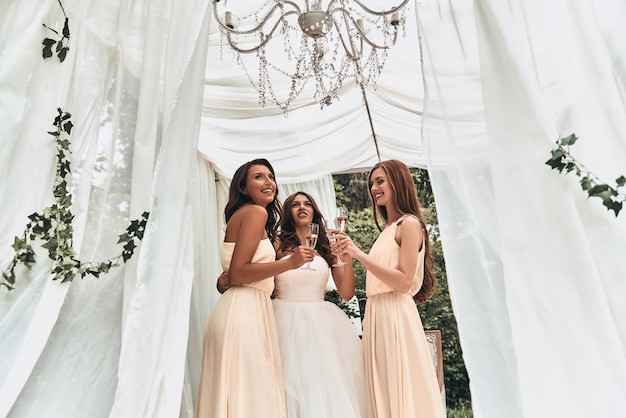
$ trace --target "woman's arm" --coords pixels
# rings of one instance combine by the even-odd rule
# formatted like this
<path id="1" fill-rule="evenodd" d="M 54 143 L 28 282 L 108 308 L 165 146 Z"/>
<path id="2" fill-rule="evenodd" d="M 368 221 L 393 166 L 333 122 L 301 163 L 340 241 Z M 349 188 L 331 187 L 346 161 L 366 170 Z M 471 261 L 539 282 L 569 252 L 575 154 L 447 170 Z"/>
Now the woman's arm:
<path id="1" fill-rule="evenodd" d="M 331 268 L 333 280 L 334 280 L 338 292 L 341 298 L 347 301 L 351 299 L 355 293 L 355 275 L 351 259 L 344 264 L 344 265 Z"/>
<path id="2" fill-rule="evenodd" d="M 410 288 L 414 280 L 417 269 L 418 252 L 422 243 L 423 234 L 420 222 L 416 219 L 412 217 L 406 217 L 398 227 L 395 239 L 400 247 L 399 265 L 397 269 L 389 267 L 379 262 L 358 248 L 345 232 L 336 234 L 337 241 L 332 248 L 343 254 L 344 253 L 358 260 L 369 271 L 382 281 L 397 291 L 403 293 L 407 292 Z"/>
<path id="3" fill-rule="evenodd" d="M 267 213 L 264 208 L 258 205 L 246 205 L 236 211 L 231 218 L 228 224 L 226 234 L 226 240 L 236 242 L 228 274 L 232 285 L 252 283 L 301 266 L 306 262 L 313 260 L 313 250 L 305 247 L 297 247 L 292 256 L 286 259 L 264 263 L 253 263 L 252 259 L 258 247 L 260 241 L 265 238 L 265 224 L 267 220 Z"/>

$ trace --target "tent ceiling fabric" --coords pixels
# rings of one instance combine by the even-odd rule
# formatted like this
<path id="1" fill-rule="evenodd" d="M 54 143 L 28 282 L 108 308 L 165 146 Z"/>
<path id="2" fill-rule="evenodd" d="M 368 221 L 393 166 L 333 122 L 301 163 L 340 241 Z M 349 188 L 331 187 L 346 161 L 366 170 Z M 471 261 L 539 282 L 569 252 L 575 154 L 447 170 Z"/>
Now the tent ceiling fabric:
<path id="1" fill-rule="evenodd" d="M 201 133 L 199 143 L 200 152 L 215 165 L 218 172 L 228 178 L 241 163 L 261 155 L 273 162 L 280 173 L 280 181 L 287 182 L 318 178 L 331 173 L 359 168 L 365 170 L 377 161 L 376 150 L 360 90 L 352 81 L 344 85 L 339 94 L 339 100 L 321 110 L 319 104 L 312 98 L 312 81 L 285 114 L 271 102 L 261 109 L 256 91 L 250 84 L 243 70 L 227 47 L 219 45 L 220 36 L 215 22 L 212 26 L 212 44 L 207 57 Z M 389 55 L 376 87 L 366 89 L 382 159 L 403 155 L 411 166 L 426 167 L 426 162 L 420 139 L 420 129 L 423 94 L 419 52 L 415 19 L 408 16 L 405 36 L 400 35 L 397 44 L 388 51 Z M 371 6 L 379 10 L 396 2 L 388 0 Z M 267 54 L 269 60 L 280 56 Z"/>
<path id="2" fill-rule="evenodd" d="M 223 212 L 230 176 L 241 163 L 262 156 L 275 166 L 282 194 L 299 188 L 311 191 L 327 214 L 334 206 L 331 173 L 368 169 L 378 160 L 359 88 L 347 82 L 336 102 L 322 110 L 308 94 L 297 99 L 286 116 L 272 104 L 262 109 L 246 76 L 220 42 L 208 1 L 200 0 L 64 0 L 73 38 L 66 62 L 41 59 L 41 40 L 50 34 L 40 23 L 60 29 L 64 17 L 56 2 L 4 2 L 0 12 L 0 268 L 11 259 L 13 237 L 22 233 L 28 215 L 51 204 L 55 151 L 47 134 L 58 106 L 73 114 L 74 245 L 82 258 L 105 259 L 118 252 L 116 236 L 145 209 L 151 213 L 144 242 L 131 262 L 107 277 L 64 283 L 50 281 L 45 253 L 32 271 L 20 270 L 16 291 L 0 290 L 0 413 L 11 418 L 75 416 L 191 418 L 198 381 L 204 325 L 217 296 L 214 284 L 219 271 L 219 245 L 223 232 Z M 626 88 L 626 4 L 621 0 L 440 0 L 412 1 L 406 34 L 391 51 L 376 88 L 367 91 L 382 158 L 399 158 L 409 165 L 428 168 L 435 194 L 451 294 L 470 381 L 475 418 L 621 417 L 626 409 L 623 378 L 626 374 L 626 279 L 626 211 L 617 217 L 605 210 L 598 199 L 587 199 L 573 174 L 564 176 L 544 165 L 557 138 L 574 132 L 581 138 L 571 152 L 606 182 L 626 174 Z M 245 9 L 253 2 L 231 2 Z M 396 3 L 377 0 L 371 7 Z"/>

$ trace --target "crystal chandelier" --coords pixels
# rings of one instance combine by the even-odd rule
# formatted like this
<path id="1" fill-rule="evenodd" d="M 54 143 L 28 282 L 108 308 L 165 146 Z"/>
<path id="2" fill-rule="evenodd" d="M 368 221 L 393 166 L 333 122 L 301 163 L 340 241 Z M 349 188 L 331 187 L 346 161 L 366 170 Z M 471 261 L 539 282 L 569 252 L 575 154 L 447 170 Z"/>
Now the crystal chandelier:
<path id="1" fill-rule="evenodd" d="M 313 96 L 323 109 L 338 98 L 338 91 L 347 80 L 354 79 L 357 86 L 361 88 L 365 100 L 365 86 L 374 86 L 387 58 L 387 49 L 395 44 L 399 31 L 404 30 L 406 0 L 385 10 L 373 10 L 358 0 L 329 0 L 325 7 L 320 0 L 267 0 L 254 11 L 250 12 L 235 10 L 238 3 L 234 0 L 213 0 L 213 12 L 220 29 L 223 45 L 228 44 L 236 56 L 238 64 L 242 65 L 249 80 L 258 93 L 259 103 L 264 108 L 268 102 L 275 104 L 286 113 L 292 103 L 304 89 L 310 79 L 315 83 Z M 376 4 L 380 4 L 382 0 L 371 0 Z"/>

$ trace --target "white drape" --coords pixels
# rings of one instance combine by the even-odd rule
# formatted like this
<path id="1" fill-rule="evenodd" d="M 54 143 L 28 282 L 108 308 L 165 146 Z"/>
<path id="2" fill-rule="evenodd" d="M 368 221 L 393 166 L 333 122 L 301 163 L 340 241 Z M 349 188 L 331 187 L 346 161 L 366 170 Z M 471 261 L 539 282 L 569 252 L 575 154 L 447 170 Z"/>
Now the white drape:
<path id="1" fill-rule="evenodd" d="M 624 7 L 616 2 L 514 1 L 482 0 L 459 7 L 420 10 L 428 52 L 426 74 L 428 95 L 424 124 L 431 178 L 435 192 L 450 285 L 471 385 L 475 417 L 619 416 L 623 414 L 626 367 L 625 344 L 626 327 L 624 305 L 617 300 L 626 287 L 626 225 L 623 215 L 618 220 L 594 199 L 587 200 L 573 175 L 564 177 L 544 164 L 557 138 L 574 132 L 581 138 L 571 152 L 608 183 L 623 173 L 626 157 L 624 135 L 623 66 L 624 44 L 617 45 L 612 37 L 602 37 L 610 11 L 624 17 Z M 482 86 L 465 82 L 479 76 Z M 459 87 L 467 91 L 460 102 Z M 475 116 L 463 122 L 468 113 Z M 454 30 L 449 22 L 458 22 Z"/>
<path id="2" fill-rule="evenodd" d="M 276 168 L 281 198 L 299 189 L 312 193 L 326 216 L 333 216 L 332 173 L 368 168 L 378 160 L 359 89 L 347 84 L 337 102 L 322 110 L 308 98 L 299 99 L 287 116 L 272 108 L 261 109 L 244 73 L 216 44 L 220 38 L 210 26 L 208 2 L 65 0 L 72 33 L 69 55 L 65 63 L 41 59 L 41 40 L 51 34 L 41 23 L 60 29 L 63 17 L 57 2 L 11 2 L 0 7 L 0 269 L 11 259 L 13 237 L 22 233 L 28 215 L 50 204 L 56 151 L 48 134 L 58 106 L 73 114 L 74 244 L 82 259 L 102 260 L 118 254 L 117 235 L 146 209 L 152 212 L 144 241 L 130 263 L 104 276 L 66 284 L 50 281 L 47 255 L 41 250 L 33 271 L 19 270 L 16 290 L 0 289 L 0 416 L 20 417 L 99 416 L 133 417 L 191 417 L 198 383 L 204 325 L 217 296 L 215 286 L 228 180 L 238 165 L 256 157 L 267 157 Z M 626 157 L 624 87 L 626 79 L 625 6 L 621 0 L 567 1 L 427 0 L 413 3 L 406 34 L 391 51 L 376 88 L 367 90 L 382 159 L 395 158 L 429 169 L 437 203 L 452 298 L 471 384 L 475 417 L 619 417 L 626 408 L 623 378 L 626 374 L 626 308 L 619 299 L 626 293 L 626 211 L 617 217 L 605 210 L 597 198 L 587 200 L 574 175 L 563 176 L 544 164 L 557 138 L 575 132 L 581 139 L 570 151 L 607 183 L 624 173 Z M 417 32 L 419 26 L 423 49 L 423 74 Z"/>
<path id="3" fill-rule="evenodd" d="M 70 53 L 64 63 L 41 57 L 41 39 L 55 36 L 42 26 L 42 22 L 60 31 L 64 19 L 58 3 L 13 2 L 3 6 L 0 37 L 2 132 L 1 244 L 2 267 L 11 256 L 12 236 L 21 234 L 28 215 L 52 203 L 51 189 L 54 178 L 55 148 L 48 134 L 58 106 L 72 113 L 75 127 L 72 136 L 74 187 L 73 191 L 74 245 L 83 260 L 102 260 L 121 253 L 116 239 L 132 219 L 149 209 L 151 214 L 141 251 L 134 258 L 126 275 L 124 266 L 105 276 L 63 285 L 48 278 L 49 262 L 41 251 L 33 274 L 20 270 L 15 292 L 2 291 L 1 314 L 0 415 L 49 417 L 70 416 L 169 417 L 179 415 L 183 385 L 191 286 L 194 272 L 192 234 L 192 202 L 202 90 L 209 27 L 206 2 L 113 2 L 64 0 L 71 31 Z"/>

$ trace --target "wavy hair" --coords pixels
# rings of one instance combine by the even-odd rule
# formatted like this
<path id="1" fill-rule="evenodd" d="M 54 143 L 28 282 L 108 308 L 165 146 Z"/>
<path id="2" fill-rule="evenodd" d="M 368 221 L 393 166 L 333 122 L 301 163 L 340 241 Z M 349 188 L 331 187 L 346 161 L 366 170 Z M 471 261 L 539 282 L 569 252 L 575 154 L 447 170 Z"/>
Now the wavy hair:
<path id="1" fill-rule="evenodd" d="M 373 166 L 368 175 L 368 185 L 370 189 L 370 196 L 372 203 L 373 217 L 378 229 L 383 231 L 378 221 L 378 214 L 387 223 L 387 210 L 385 206 L 378 206 L 371 192 L 372 181 L 371 177 L 374 170 L 382 168 L 387 175 L 391 189 L 393 190 L 393 197 L 398 210 L 403 215 L 412 215 L 419 219 L 424 237 L 425 252 L 424 263 L 424 275 L 422 287 L 413 297 L 416 303 L 424 302 L 430 299 L 434 293 L 437 285 L 437 281 L 434 271 L 434 263 L 430 251 L 430 243 L 428 235 L 428 231 L 421 212 L 422 207 L 417 196 L 412 176 L 407 166 L 399 160 L 393 159 L 379 162 Z"/>
<path id="2" fill-rule="evenodd" d="M 245 189 L 247 185 L 247 177 L 250 167 L 257 165 L 262 165 L 268 168 L 275 178 L 275 171 L 267 159 L 260 158 L 248 162 L 240 166 L 235 172 L 230 185 L 229 194 L 229 198 L 224 211 L 226 224 L 235 212 L 244 205 L 251 204 L 255 204 L 252 198 L 245 193 Z M 278 196 L 278 185 L 276 185 L 276 192 L 273 201 L 265 207 L 268 217 L 265 227 L 266 232 L 270 241 L 274 242 L 277 235 L 277 228 L 282 208 Z"/>
<path id="3" fill-rule="evenodd" d="M 279 250 L 284 253 L 290 252 L 297 247 L 302 244 L 296 234 L 296 230 L 295 221 L 291 211 L 291 207 L 295 199 L 299 194 L 310 200 L 313 211 L 313 218 L 312 222 L 320 226 L 316 248 L 319 254 L 325 259 L 329 266 L 333 264 L 333 257 L 331 252 L 330 245 L 323 216 L 316 203 L 310 195 L 302 191 L 298 191 L 287 197 L 283 203 L 283 213 L 281 217 L 279 238 L 280 242 L 279 246 Z"/>

